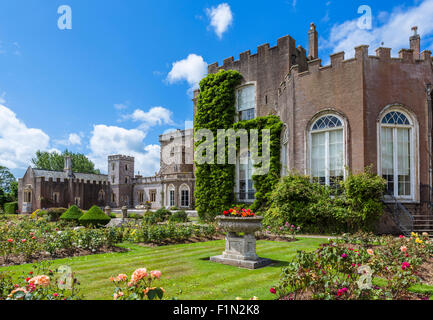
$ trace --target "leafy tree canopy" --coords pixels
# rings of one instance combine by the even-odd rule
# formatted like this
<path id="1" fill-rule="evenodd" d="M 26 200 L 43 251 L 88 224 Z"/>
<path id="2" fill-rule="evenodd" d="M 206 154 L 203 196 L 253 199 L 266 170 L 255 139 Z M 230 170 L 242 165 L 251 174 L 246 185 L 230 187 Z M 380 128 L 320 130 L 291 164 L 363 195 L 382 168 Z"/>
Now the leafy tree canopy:
<path id="1" fill-rule="evenodd" d="M 14 190 L 11 189 L 13 189 L 12 184 L 16 184 L 16 180 L 14 176 L 7 167 L 0 166 L 0 190 L 1 188 L 4 192 L 5 193 L 9 193 Z"/>
<path id="2" fill-rule="evenodd" d="M 56 152 L 36 151 L 36 157 L 31 160 L 35 168 L 43 170 L 62 171 L 64 170 L 64 162 L 65 156 L 70 156 L 72 160 L 72 171 L 77 173 L 81 173 L 100 174 L 100 170 L 95 168 L 95 164 L 90 160 L 83 154 L 70 152 L 66 149 L 62 154 Z"/>

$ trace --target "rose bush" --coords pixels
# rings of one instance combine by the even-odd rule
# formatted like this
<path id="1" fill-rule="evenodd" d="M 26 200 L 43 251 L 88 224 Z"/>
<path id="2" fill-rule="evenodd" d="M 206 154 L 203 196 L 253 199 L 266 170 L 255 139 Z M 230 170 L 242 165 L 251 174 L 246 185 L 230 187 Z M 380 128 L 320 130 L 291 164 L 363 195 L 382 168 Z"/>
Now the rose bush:
<path id="1" fill-rule="evenodd" d="M 409 288 L 420 280 L 417 275 L 417 271 L 421 264 L 431 258 L 433 253 L 433 245 L 426 235 L 422 237 L 415 234 L 408 238 L 404 237 L 395 238 L 391 236 L 381 237 L 365 234 L 358 234 L 354 236 L 347 235 L 337 240 L 331 240 L 312 253 L 299 252 L 295 258 L 283 271 L 279 284 L 272 290 L 282 299 L 320 299 L 327 300 L 398 299 L 407 299 L 410 295 Z M 372 276 L 383 279 L 385 284 L 380 287 L 371 284 Z"/>
<path id="2" fill-rule="evenodd" d="M 126 274 L 120 274 L 115 277 L 110 277 L 110 281 L 115 285 L 113 296 L 114 300 L 162 300 L 165 292 L 163 288 L 154 286 L 154 282 L 160 280 L 162 273 L 156 270 L 148 272 L 146 268 L 142 268 L 134 271 L 129 279 Z"/>

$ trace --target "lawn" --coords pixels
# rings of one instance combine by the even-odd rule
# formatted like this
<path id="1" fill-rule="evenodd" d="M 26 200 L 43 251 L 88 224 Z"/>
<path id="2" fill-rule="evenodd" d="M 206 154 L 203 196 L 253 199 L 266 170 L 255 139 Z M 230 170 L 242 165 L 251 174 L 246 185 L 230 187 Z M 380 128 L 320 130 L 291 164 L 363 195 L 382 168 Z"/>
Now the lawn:
<path id="1" fill-rule="evenodd" d="M 248 270 L 217 264 L 206 260 L 211 256 L 221 254 L 225 245 L 224 241 L 218 241 L 181 245 L 175 245 L 149 248 L 131 244 L 123 244 L 119 246 L 131 249 L 129 252 L 104 254 L 58 260 L 55 261 L 55 266 L 66 265 L 70 266 L 81 283 L 81 292 L 86 300 L 93 300 L 112 299 L 112 295 L 114 286 L 108 280 L 110 276 L 116 276 L 120 273 L 126 273 L 130 275 L 135 269 L 145 267 L 150 270 L 160 270 L 163 274 L 160 284 L 166 291 L 166 298 L 177 298 L 181 300 L 230 300 L 240 297 L 247 299 L 256 296 L 262 300 L 276 298 L 268 290 L 278 282 L 282 267 L 295 255 L 298 250 L 314 250 L 322 243 L 326 242 L 326 239 L 301 238 L 300 240 L 292 243 L 283 242 L 257 241 L 257 252 L 259 256 L 279 261 L 268 267 L 257 270 Z M 23 265 L 1 268 L 0 271 L 28 272 L 32 269 L 32 265 Z"/>

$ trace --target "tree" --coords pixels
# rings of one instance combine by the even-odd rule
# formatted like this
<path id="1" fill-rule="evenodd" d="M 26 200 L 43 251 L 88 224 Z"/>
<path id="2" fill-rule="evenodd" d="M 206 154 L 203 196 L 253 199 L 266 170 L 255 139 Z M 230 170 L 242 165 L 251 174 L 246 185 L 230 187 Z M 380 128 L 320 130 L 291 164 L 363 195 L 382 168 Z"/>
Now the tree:
<path id="1" fill-rule="evenodd" d="M 3 208 L 4 204 L 5 203 L 18 200 L 17 199 L 18 187 L 18 184 L 14 176 L 7 167 L 0 166 L 0 207 Z"/>
<path id="2" fill-rule="evenodd" d="M 62 154 L 56 152 L 36 151 L 36 157 L 31 160 L 36 169 L 56 171 L 64 171 L 64 159 L 66 156 L 70 156 L 72 161 L 72 171 L 74 172 L 81 173 L 100 174 L 99 169 L 95 169 L 95 164 L 90 160 L 83 154 L 70 152 L 66 149 Z"/>
<path id="3" fill-rule="evenodd" d="M 4 192 L 5 193 L 9 193 L 12 191 L 11 186 L 15 181 L 16 184 L 16 180 L 14 176 L 7 167 L 0 166 L 0 190 L 1 188 Z"/>

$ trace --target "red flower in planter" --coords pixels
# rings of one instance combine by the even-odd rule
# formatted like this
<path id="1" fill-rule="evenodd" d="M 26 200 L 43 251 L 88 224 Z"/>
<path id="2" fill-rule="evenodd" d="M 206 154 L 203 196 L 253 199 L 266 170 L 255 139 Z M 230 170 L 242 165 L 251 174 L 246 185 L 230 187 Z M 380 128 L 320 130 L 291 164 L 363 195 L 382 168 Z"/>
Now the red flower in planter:
<path id="1" fill-rule="evenodd" d="M 238 207 L 234 207 L 236 208 L 232 208 L 227 211 L 223 211 L 223 215 L 225 216 L 240 217 L 254 217 L 257 215 L 250 210 L 251 209 L 246 209 Z"/>

